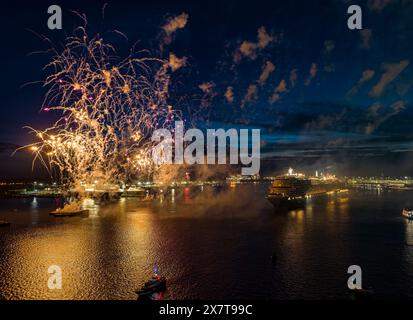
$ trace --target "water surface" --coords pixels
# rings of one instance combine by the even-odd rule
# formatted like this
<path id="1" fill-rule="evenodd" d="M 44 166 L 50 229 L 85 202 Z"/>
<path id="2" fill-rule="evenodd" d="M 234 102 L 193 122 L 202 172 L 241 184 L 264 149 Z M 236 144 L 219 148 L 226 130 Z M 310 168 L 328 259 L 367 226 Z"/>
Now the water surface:
<path id="1" fill-rule="evenodd" d="M 126 198 L 110 204 L 94 207 L 88 217 L 54 218 L 47 214 L 56 207 L 56 199 L 0 199 L 0 219 L 12 222 L 11 228 L 0 228 L 0 296 L 5 299 L 136 299 L 135 290 L 152 275 L 154 265 L 168 278 L 168 289 L 163 297 L 173 299 L 345 299 L 349 297 L 346 287 L 348 266 L 356 264 L 363 268 L 363 287 L 372 287 L 379 298 L 413 298 L 413 225 L 401 217 L 401 210 L 413 195 L 409 192 L 395 192 L 355 191 L 337 196 L 309 200 L 304 209 L 277 212 L 265 198 L 266 185 L 250 184 L 219 191 L 207 187 L 202 191 L 199 187 L 176 190 L 174 198 L 170 195 L 161 201 L 142 202 L 135 198 Z M 47 286 L 48 276 L 47 270 L 50 265 L 59 265 L 63 272 L 63 290 L 49 290 Z M 275 265 L 271 258 L 275 252 L 277 259 Z"/>

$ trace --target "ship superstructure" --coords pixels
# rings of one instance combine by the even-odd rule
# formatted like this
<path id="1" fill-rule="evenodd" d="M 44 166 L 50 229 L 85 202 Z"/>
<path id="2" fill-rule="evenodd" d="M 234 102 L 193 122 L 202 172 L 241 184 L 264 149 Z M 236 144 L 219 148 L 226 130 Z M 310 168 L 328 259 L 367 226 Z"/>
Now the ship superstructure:
<path id="1" fill-rule="evenodd" d="M 295 173 L 290 168 L 287 174 L 276 177 L 271 186 L 268 194 L 267 198 L 272 204 L 276 206 L 286 204 L 297 204 L 304 201 L 307 194 L 311 187 L 311 181 L 305 177 L 305 175 L 299 173 Z"/>
<path id="2" fill-rule="evenodd" d="M 272 183 L 267 198 L 274 206 L 285 205 L 295 205 L 304 204 L 306 199 L 314 196 L 327 195 L 333 193 L 345 191 L 344 190 L 341 182 L 333 176 L 312 177 L 310 178 L 300 173 L 296 173 L 290 168 L 287 174 L 276 177 Z"/>

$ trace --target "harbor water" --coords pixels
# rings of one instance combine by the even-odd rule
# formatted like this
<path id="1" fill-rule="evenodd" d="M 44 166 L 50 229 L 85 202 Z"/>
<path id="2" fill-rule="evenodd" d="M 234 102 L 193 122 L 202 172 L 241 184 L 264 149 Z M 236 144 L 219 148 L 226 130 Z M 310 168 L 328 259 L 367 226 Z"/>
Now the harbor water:
<path id="1" fill-rule="evenodd" d="M 10 221 L 12 226 L 0 228 L 0 298 L 5 299 L 137 299 L 135 292 L 152 274 L 155 267 L 167 278 L 168 287 L 162 298 L 174 299 L 349 299 L 347 268 L 352 265 L 359 265 L 362 270 L 363 287 L 373 289 L 377 298 L 413 298 L 413 224 L 401 216 L 401 211 L 413 195 L 410 191 L 351 191 L 342 194 L 308 199 L 304 207 L 291 210 L 274 208 L 265 197 L 269 185 L 252 183 L 217 190 L 211 187 L 191 187 L 178 189 L 154 200 L 142 201 L 137 198 L 125 198 L 103 205 L 97 205 L 90 201 L 86 204 L 90 210 L 89 216 L 62 218 L 48 216 L 59 204 L 56 199 L 29 198 L 23 199 L 0 199 L 0 220 Z M 48 289 L 48 267 L 58 265 L 62 271 L 62 290 Z"/>

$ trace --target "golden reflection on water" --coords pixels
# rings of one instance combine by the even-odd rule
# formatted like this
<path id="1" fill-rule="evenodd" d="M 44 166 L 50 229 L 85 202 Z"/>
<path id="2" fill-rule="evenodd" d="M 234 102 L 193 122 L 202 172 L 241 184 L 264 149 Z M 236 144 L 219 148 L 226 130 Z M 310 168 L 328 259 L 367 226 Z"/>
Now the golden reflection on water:
<path id="1" fill-rule="evenodd" d="M 91 211 L 88 218 L 49 218 L 48 210 L 40 198 L 35 208 L 31 202 L 25 203 L 29 210 L 15 213 L 28 216 L 29 224 L 19 229 L 1 230 L 0 239 L 4 240 L 0 249 L 0 295 L 7 299 L 136 299 L 134 290 L 150 277 L 155 265 L 168 279 L 168 298 L 217 298 L 228 294 L 237 297 L 249 297 L 252 289 L 257 297 L 261 288 L 265 297 L 284 298 L 286 293 L 298 297 L 316 297 L 323 290 L 323 297 L 337 291 L 336 284 L 341 288 L 343 275 L 336 270 L 344 270 L 353 260 L 355 247 L 361 256 L 369 255 L 372 248 L 377 247 L 377 242 L 367 241 L 370 234 L 376 236 L 376 229 L 366 230 L 363 215 L 367 214 L 371 225 L 375 223 L 377 214 L 387 214 L 379 211 L 382 205 L 367 195 L 361 202 L 355 201 L 353 195 L 341 194 L 321 199 L 308 199 L 304 207 L 282 212 L 276 211 L 265 198 L 265 194 L 247 185 L 216 193 L 203 192 L 203 197 L 194 196 L 199 194 L 197 190 L 191 190 L 186 196 L 183 189 L 176 189 L 175 193 L 165 193 L 163 201 L 143 201 L 136 198 L 123 198 L 114 203 L 100 204 L 87 200 L 82 204 Z M 413 266 L 413 223 L 404 220 L 406 246 L 402 243 L 405 256 L 404 270 Z M 47 288 L 48 275 L 47 270 L 50 265 L 60 265 L 63 273 L 63 290 L 51 290 Z M 395 216 L 389 210 L 391 219 L 385 221 L 402 226 L 400 211 Z M 33 216 L 39 213 L 44 222 L 46 215 L 48 222 L 32 227 Z M 275 252 L 279 259 L 275 267 L 269 262 L 271 255 Z M 368 201 L 369 211 L 360 210 L 359 205 Z M 400 201 L 391 200 L 390 206 Z M 408 271 L 397 274 L 408 275 Z M 382 250 L 390 250 L 385 245 Z M 376 240 L 381 241 L 381 235 Z"/>
<path id="2" fill-rule="evenodd" d="M 13 267 L 8 274 L 8 281 L 10 286 L 14 288 L 19 288 L 20 298 L 29 299 L 71 299 L 82 298 L 77 294 L 78 283 L 82 281 L 82 286 L 89 286 L 93 287 L 93 276 L 91 268 L 93 256 L 89 253 L 88 243 L 93 243 L 94 239 L 94 233 L 78 231 L 71 229 L 68 231 L 64 225 L 50 231 L 44 230 L 39 230 L 40 235 L 34 230 L 27 232 L 25 236 L 14 243 L 13 255 L 7 257 L 14 260 L 8 264 Z M 50 265 L 56 265 L 61 267 L 63 274 L 63 290 L 49 290 L 47 284 L 49 276 L 47 272 Z M 82 270 L 77 269 L 72 263 L 72 261 L 83 261 L 83 266 Z"/>
<path id="3" fill-rule="evenodd" d="M 289 211 L 289 213 L 288 213 L 291 218 L 295 220 L 299 223 L 302 223 L 304 219 L 305 213 L 305 211 L 303 210 L 291 210 L 293 211 Z"/>
<path id="4" fill-rule="evenodd" d="M 336 195 L 330 195 L 326 198 L 318 198 L 314 197 L 306 199 L 304 207 L 300 209 L 290 210 L 288 212 L 288 216 L 293 219 L 297 222 L 302 223 L 305 221 L 310 221 L 314 218 L 318 211 L 325 212 L 334 219 L 335 214 L 340 214 L 340 216 L 347 216 L 349 209 L 349 200 L 348 195 L 338 194 Z"/>
<path id="5" fill-rule="evenodd" d="M 87 198 L 82 201 L 82 209 L 84 210 L 88 210 L 89 214 L 89 217 L 94 218 L 98 217 L 98 212 L 99 206 L 94 199 Z"/>
<path id="6" fill-rule="evenodd" d="M 281 212 L 277 213 L 279 227 L 277 231 L 278 242 L 276 246 L 278 250 L 277 254 L 281 257 L 284 273 L 278 275 L 283 283 L 287 283 L 288 288 L 293 288 L 298 291 L 311 287 L 316 291 L 322 278 L 330 279 L 335 277 L 334 273 L 342 267 L 347 256 L 351 255 L 351 249 L 345 242 L 333 241 L 349 231 L 351 227 L 346 222 L 349 211 L 348 194 L 338 194 L 325 196 L 308 198 L 303 208 L 288 211 L 288 220 L 284 219 Z M 306 278 L 305 282 L 300 280 Z"/>
<path id="7" fill-rule="evenodd" d="M 83 202 L 84 207 L 90 210 L 90 215 L 86 218 L 61 218 L 55 221 L 59 224 L 51 226 L 45 226 L 23 230 L 16 239 L 11 239 L 13 251 L 6 255 L 4 265 L 8 266 L 9 270 L 1 270 L 7 273 L 7 278 L 1 279 L 2 295 L 7 299 L 92 299 L 98 297 L 102 299 L 115 298 L 125 298 L 132 299 L 136 298 L 134 291 L 140 284 L 142 278 L 149 277 L 155 262 L 155 258 L 160 256 L 159 246 L 160 240 L 159 233 L 153 230 L 153 217 L 149 208 L 136 208 L 135 199 L 122 199 L 118 203 L 102 208 L 95 204 L 93 200 L 88 199 Z M 61 268 L 63 277 L 62 290 L 50 290 L 47 285 L 49 277 L 48 268 L 54 264 Z M 134 283 L 129 283 L 125 289 L 125 277 L 138 280 Z M 110 296 L 106 296 L 107 292 L 112 292 Z"/>

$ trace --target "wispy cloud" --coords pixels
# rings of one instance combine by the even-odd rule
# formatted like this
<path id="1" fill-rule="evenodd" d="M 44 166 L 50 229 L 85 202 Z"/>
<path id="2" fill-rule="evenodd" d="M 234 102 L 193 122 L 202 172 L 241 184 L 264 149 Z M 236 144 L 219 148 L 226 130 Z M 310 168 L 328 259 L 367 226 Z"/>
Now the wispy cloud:
<path id="1" fill-rule="evenodd" d="M 375 74 L 375 71 L 371 69 L 368 69 L 363 71 L 361 76 L 360 78 L 355 85 L 351 88 L 347 94 L 348 97 L 354 96 L 360 89 L 363 85 L 363 84 L 367 82 L 373 78 Z"/>
<path id="2" fill-rule="evenodd" d="M 380 97 L 383 92 L 390 83 L 395 80 L 398 76 L 409 64 L 409 60 L 402 60 L 398 63 L 392 64 L 385 64 L 383 65 L 383 69 L 385 70 L 381 77 L 379 81 L 372 89 L 370 93 L 371 96 L 376 98 Z"/>
<path id="3" fill-rule="evenodd" d="M 188 14 L 184 13 L 181 14 L 170 18 L 167 22 L 167 23 L 162 26 L 163 33 L 163 37 L 161 45 L 162 48 L 166 43 L 166 45 L 171 43 L 173 39 L 173 35 L 178 29 L 182 29 L 186 26 L 188 19 Z"/>
<path id="4" fill-rule="evenodd" d="M 276 102 L 281 98 L 280 94 L 287 92 L 287 87 L 286 82 L 285 80 L 281 80 L 277 87 L 275 88 L 273 93 L 271 97 L 269 98 L 269 102 L 272 104 Z"/>
<path id="5" fill-rule="evenodd" d="M 258 29 L 257 34 L 257 42 L 247 41 L 243 41 L 240 45 L 235 51 L 233 56 L 233 60 L 235 63 L 239 63 L 243 57 L 247 57 L 251 60 L 255 60 L 260 50 L 266 48 L 271 42 L 275 41 L 275 38 L 267 33 L 266 29 L 263 26 Z"/>
<path id="6" fill-rule="evenodd" d="M 244 97 L 241 104 L 241 108 L 244 108 L 246 104 L 258 98 L 258 93 L 257 95 L 258 89 L 256 84 L 250 84 Z"/>
<path id="7" fill-rule="evenodd" d="M 305 124 L 305 126 L 304 126 L 306 130 L 314 131 L 319 130 L 330 130 L 332 129 L 339 124 L 346 115 L 348 113 L 347 112 L 344 108 L 340 113 L 332 114 L 323 114 L 319 115 L 317 119 L 313 119 L 313 120 Z"/>
<path id="8" fill-rule="evenodd" d="M 274 64 L 269 61 L 267 61 L 264 66 L 261 74 L 258 80 L 258 83 L 261 85 L 265 84 L 265 83 L 270 75 L 275 69 L 275 68 Z"/>
<path id="9" fill-rule="evenodd" d="M 258 29 L 258 37 L 257 35 L 258 41 L 258 47 L 261 49 L 263 49 L 269 45 L 274 39 L 274 37 L 270 36 L 267 32 L 264 26 L 263 26 Z"/>
<path id="10" fill-rule="evenodd" d="M 377 130 L 382 124 L 390 118 L 398 114 L 405 109 L 405 105 L 404 101 L 399 100 L 401 101 L 397 101 L 390 106 L 390 110 L 386 113 L 381 115 L 380 110 L 384 109 L 380 103 L 376 103 L 372 105 L 369 109 L 369 113 L 370 121 L 365 129 L 365 134 L 370 134 Z"/>
<path id="11" fill-rule="evenodd" d="M 170 53 L 169 58 L 169 65 L 172 71 L 174 72 L 182 67 L 183 67 L 186 65 L 187 59 L 186 57 L 178 58 L 174 53 Z"/>

